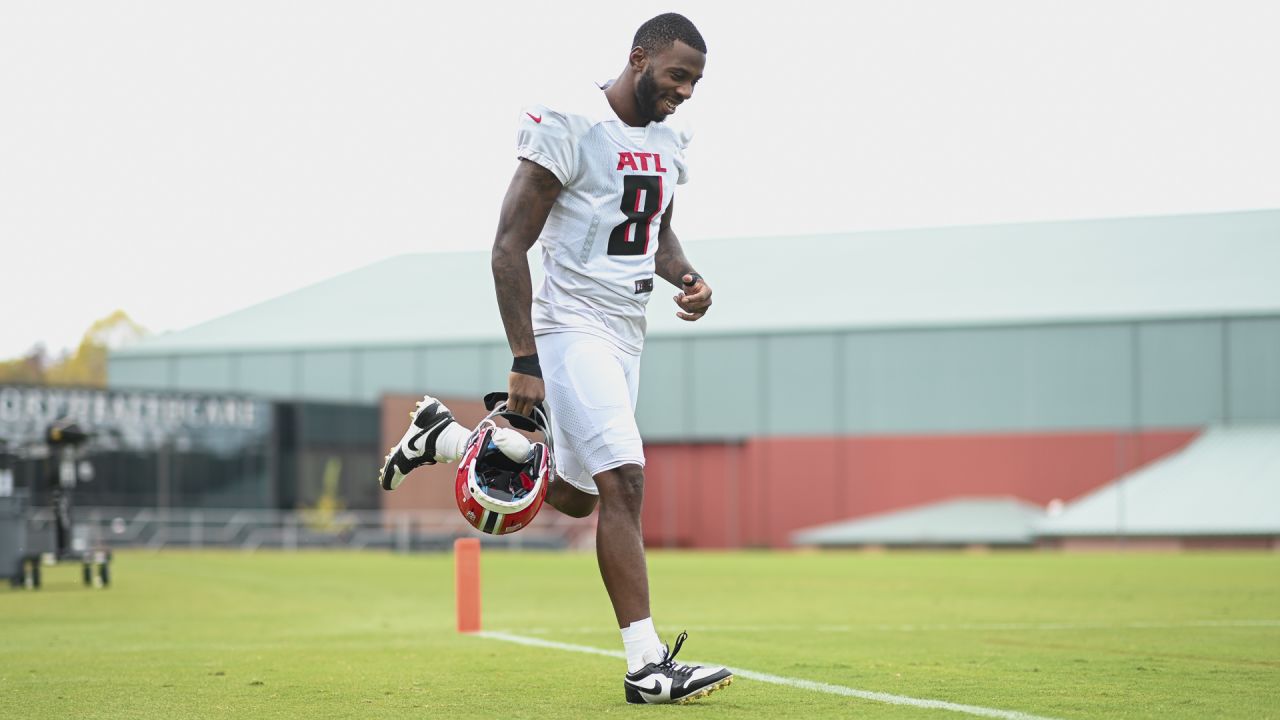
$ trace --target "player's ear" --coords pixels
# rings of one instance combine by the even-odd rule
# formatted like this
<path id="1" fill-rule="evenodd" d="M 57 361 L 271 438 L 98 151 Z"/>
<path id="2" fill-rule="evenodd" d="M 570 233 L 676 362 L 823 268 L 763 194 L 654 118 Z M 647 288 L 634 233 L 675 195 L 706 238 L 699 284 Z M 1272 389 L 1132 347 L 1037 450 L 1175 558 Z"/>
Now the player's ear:
<path id="1" fill-rule="evenodd" d="M 638 73 L 643 72 L 649 60 L 646 52 L 642 46 L 635 46 L 632 50 L 629 56 L 629 64 L 633 71 Z"/>

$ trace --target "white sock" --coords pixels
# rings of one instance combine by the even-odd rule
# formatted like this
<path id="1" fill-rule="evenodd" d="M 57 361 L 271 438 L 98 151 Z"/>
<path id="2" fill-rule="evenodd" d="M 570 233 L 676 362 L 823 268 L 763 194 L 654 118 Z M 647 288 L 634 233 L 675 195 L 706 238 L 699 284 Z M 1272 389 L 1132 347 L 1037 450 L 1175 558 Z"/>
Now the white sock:
<path id="1" fill-rule="evenodd" d="M 661 659 L 662 649 L 662 644 L 657 634 L 651 617 L 633 622 L 625 628 L 621 628 L 621 632 L 627 661 L 628 673 L 635 672 L 650 662 L 655 662 Z"/>
<path id="2" fill-rule="evenodd" d="M 436 440 L 436 452 L 435 459 L 439 462 L 449 463 L 458 460 L 462 455 L 465 449 L 467 441 L 470 436 L 470 431 L 455 421 L 451 423 L 441 431 Z"/>

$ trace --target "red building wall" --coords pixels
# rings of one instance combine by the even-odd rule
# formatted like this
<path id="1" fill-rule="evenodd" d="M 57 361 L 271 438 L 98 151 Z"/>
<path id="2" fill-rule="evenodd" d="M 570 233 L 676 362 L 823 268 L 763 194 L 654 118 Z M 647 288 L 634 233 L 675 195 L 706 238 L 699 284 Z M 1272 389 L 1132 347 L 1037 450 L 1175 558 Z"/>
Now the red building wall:
<path id="1" fill-rule="evenodd" d="M 647 469 L 646 501 L 642 518 L 646 541 L 652 546 L 708 547 L 787 546 L 790 533 L 804 527 L 920 505 L 961 496 L 1012 496 L 1043 505 L 1055 498 L 1071 500 L 1116 479 L 1120 475 L 1184 447 L 1197 434 L 1195 430 L 1164 431 L 921 436 L 791 438 L 760 438 L 733 445 L 650 444 L 646 447 Z"/>

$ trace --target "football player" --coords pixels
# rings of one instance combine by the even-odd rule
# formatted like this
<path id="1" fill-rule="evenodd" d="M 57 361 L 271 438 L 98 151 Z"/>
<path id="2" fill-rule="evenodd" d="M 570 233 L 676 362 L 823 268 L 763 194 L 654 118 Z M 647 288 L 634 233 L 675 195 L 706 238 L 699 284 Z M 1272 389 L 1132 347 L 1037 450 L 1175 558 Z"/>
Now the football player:
<path id="1" fill-rule="evenodd" d="M 502 206 L 491 262 L 499 308 L 514 359 L 508 383 L 509 409 L 526 415 L 544 398 L 554 414 L 557 476 L 549 485 L 545 502 L 570 516 L 584 517 L 599 508 L 596 542 L 599 568 L 620 628 L 628 666 L 624 681 L 625 699 L 631 703 L 669 703 L 700 697 L 729 684 L 733 675 L 726 668 L 691 666 L 675 662 L 684 634 L 669 648 L 661 643 L 653 624 L 640 519 L 644 485 L 644 454 L 634 414 L 645 325 L 644 312 L 657 276 L 677 287 L 677 316 L 689 322 L 702 318 L 711 305 L 712 290 L 688 260 L 672 227 L 674 189 L 689 177 L 684 153 L 691 136 L 664 122 L 689 100 L 703 74 L 707 49 L 701 34 L 686 17 L 669 12 L 646 21 L 635 34 L 623 72 L 611 82 L 592 84 L 579 102 L 527 107 L 519 118 L 516 170 Z M 440 402 L 428 396 L 419 404 L 412 425 L 383 465 L 382 484 L 390 490 L 418 465 L 456 459 L 468 435 Z M 545 280 L 534 297 L 526 253 L 540 240 Z"/>

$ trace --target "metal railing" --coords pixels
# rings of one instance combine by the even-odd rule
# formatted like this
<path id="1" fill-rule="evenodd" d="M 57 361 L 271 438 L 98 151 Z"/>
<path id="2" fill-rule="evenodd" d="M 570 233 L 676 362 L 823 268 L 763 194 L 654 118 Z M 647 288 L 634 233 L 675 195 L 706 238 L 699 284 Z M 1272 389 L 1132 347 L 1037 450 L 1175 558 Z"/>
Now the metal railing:
<path id="1" fill-rule="evenodd" d="M 473 529 L 455 510 L 395 511 L 321 511 L 311 510 L 293 511 L 177 508 L 168 509 L 92 507 L 75 509 L 72 521 L 72 547 L 79 551 L 100 548 L 194 549 L 225 548 L 250 552 L 261 549 L 293 551 L 311 549 L 388 550 L 398 552 L 445 550 L 459 537 L 479 537 L 485 545 L 509 548 L 594 549 L 595 517 L 575 519 L 553 511 L 543 511 L 532 525 L 518 532 L 502 536 L 485 535 Z M 53 509 L 41 508 L 31 512 L 28 528 L 33 541 L 54 535 Z"/>

